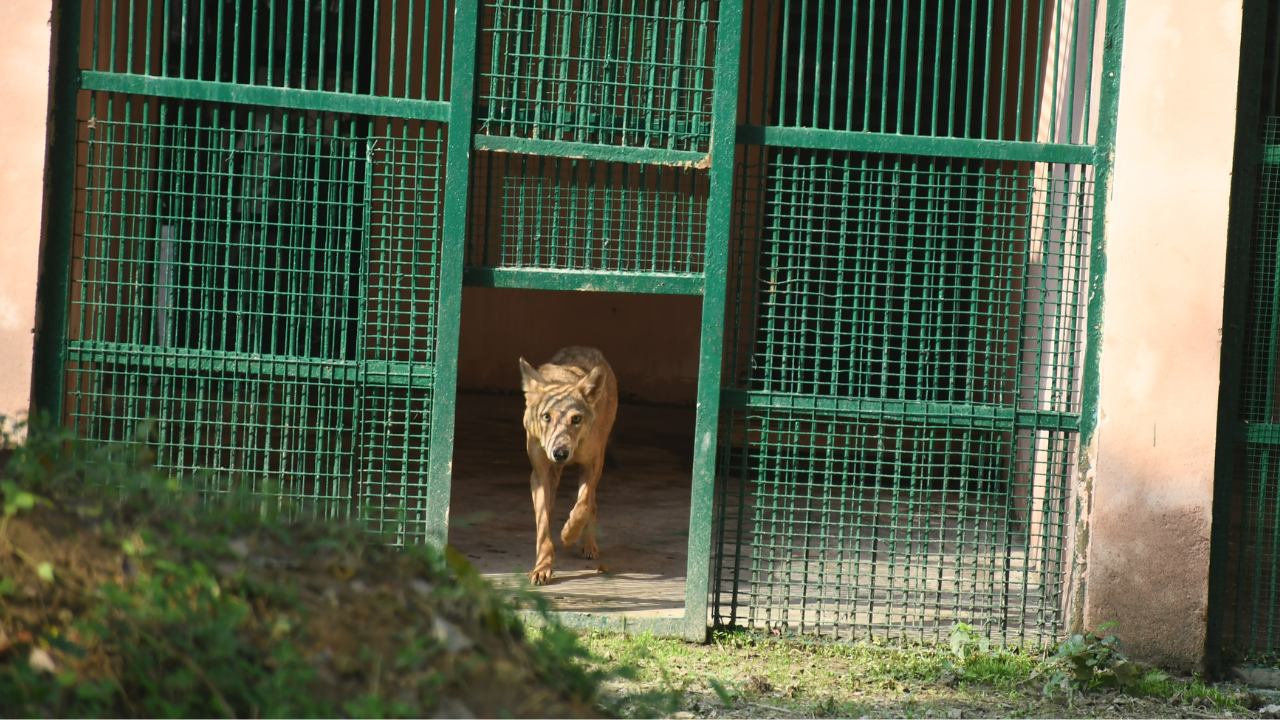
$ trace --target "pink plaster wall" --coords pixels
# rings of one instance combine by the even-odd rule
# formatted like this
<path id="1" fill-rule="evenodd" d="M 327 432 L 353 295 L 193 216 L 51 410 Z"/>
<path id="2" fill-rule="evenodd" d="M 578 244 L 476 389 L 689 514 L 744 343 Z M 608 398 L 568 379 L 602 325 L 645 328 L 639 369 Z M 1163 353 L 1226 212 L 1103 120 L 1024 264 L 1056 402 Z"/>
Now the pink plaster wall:
<path id="1" fill-rule="evenodd" d="M 1203 661 L 1226 242 L 1242 11 L 1240 0 L 1127 0 L 1113 194 L 1108 209 L 1106 289 L 1097 457 L 1084 614 L 1086 627 L 1114 620 L 1132 656 L 1178 669 L 1192 669 Z"/>
<path id="2" fill-rule="evenodd" d="M 25 412 L 29 401 L 38 252 L 41 215 L 50 42 L 50 0 L 0 0 L 0 102 L 4 106 L 0 116 L 0 416 Z"/>

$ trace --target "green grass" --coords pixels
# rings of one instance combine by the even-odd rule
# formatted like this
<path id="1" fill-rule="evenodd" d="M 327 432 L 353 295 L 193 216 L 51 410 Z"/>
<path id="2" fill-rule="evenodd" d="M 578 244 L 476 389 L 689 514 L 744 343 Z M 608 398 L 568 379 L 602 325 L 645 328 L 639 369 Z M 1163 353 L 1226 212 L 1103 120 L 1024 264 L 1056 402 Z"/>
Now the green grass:
<path id="1" fill-rule="evenodd" d="M 841 642 L 810 638 L 776 638 L 748 632 L 714 633 L 707 646 L 644 634 L 629 636 L 589 631 L 581 637 L 599 671 L 616 675 L 605 687 L 604 706 L 622 717 L 651 717 L 685 711 L 695 716 L 773 717 L 786 716 L 843 717 L 945 717 L 957 708 L 968 718 L 976 715 L 1094 717 L 1143 714 L 1159 717 L 1182 716 L 1195 698 L 1206 697 L 1210 711 L 1241 711 L 1242 707 L 1232 689 L 1210 685 L 1198 678 L 1174 678 L 1157 670 L 1147 670 L 1122 693 L 1108 688 L 1084 689 L 1070 697 L 1046 696 L 1044 671 L 1053 656 L 1052 648 L 967 648 L 962 657 L 952 646 L 876 640 Z"/>

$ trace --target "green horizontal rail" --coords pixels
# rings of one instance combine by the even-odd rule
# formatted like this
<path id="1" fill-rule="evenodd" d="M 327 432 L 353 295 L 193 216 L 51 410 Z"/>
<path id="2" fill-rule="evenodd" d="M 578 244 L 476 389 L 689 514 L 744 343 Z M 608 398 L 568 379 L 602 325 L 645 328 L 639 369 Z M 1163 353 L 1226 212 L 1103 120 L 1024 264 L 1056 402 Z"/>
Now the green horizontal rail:
<path id="1" fill-rule="evenodd" d="M 448 122 L 450 115 L 449 102 L 371 96 L 335 92 L 228 83 L 83 70 L 80 77 L 80 88 L 87 90 L 153 96 L 189 100 L 230 103 L 338 113 L 393 117 L 442 122 Z"/>
<path id="2" fill-rule="evenodd" d="M 1237 424 L 1236 441 L 1251 443 L 1280 445 L 1280 424 L 1242 422 Z"/>
<path id="3" fill-rule="evenodd" d="M 1095 148 L 1090 145 L 1074 145 L 944 137 L 913 136 L 885 133 L 739 125 L 737 129 L 737 143 L 745 144 L 842 151 L 963 158 L 1002 161 L 1090 164 L 1095 163 Z"/>
<path id="4" fill-rule="evenodd" d="M 378 361 L 339 361 L 297 357 L 250 355 L 223 352 L 165 348 L 102 342 L 70 342 L 67 350 L 70 362 L 125 366 L 130 371 L 140 372 L 160 370 L 241 375 L 273 378 L 371 384 L 393 387 L 431 388 L 435 369 L 427 364 Z"/>
<path id="5" fill-rule="evenodd" d="M 473 149 L 491 151 L 612 162 L 673 165 L 699 169 L 709 167 L 706 153 L 646 147 L 633 147 L 504 136 L 476 134 L 473 140 Z"/>
<path id="6" fill-rule="evenodd" d="M 795 410 L 820 412 L 865 418 L 872 421 L 906 418 L 932 424 L 971 428 L 997 429 L 1032 428 L 1043 430 L 1078 431 L 1080 419 L 1079 414 L 1042 411 L 1021 411 L 1010 408 L 991 405 L 966 403 L 944 403 L 791 395 L 727 389 L 721 392 L 721 408 L 765 410 Z"/>
<path id="7" fill-rule="evenodd" d="M 701 295 L 704 287 L 703 275 L 647 273 L 643 274 L 613 271 L 567 270 L 531 268 L 490 268 L 472 267 L 465 270 L 463 282 L 465 286 L 523 289 L 556 290 L 650 294 Z"/>

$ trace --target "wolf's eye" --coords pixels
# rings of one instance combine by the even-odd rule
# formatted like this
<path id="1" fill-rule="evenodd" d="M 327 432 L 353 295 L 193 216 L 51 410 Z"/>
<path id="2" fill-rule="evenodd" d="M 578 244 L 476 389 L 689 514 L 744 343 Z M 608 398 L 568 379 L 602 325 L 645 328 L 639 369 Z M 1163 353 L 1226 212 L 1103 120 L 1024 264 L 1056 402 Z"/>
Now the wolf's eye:
<path id="1" fill-rule="evenodd" d="M 546 422 L 551 422 L 552 418 L 551 414 L 549 412 L 543 414 L 542 419 Z"/>
<path id="2" fill-rule="evenodd" d="M 574 415 L 571 419 L 571 423 L 575 425 L 579 424 L 582 420 L 582 415 Z"/>

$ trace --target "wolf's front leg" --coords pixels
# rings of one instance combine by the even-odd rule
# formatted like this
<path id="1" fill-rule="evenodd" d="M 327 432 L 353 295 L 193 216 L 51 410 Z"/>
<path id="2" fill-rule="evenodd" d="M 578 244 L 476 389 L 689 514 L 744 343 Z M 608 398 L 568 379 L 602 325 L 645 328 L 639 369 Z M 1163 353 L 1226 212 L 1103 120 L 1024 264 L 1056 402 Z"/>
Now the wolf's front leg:
<path id="1" fill-rule="evenodd" d="M 596 509 L 596 488 L 600 479 L 603 466 L 603 457 L 594 460 L 590 466 L 584 467 L 576 503 L 562 531 L 561 537 L 565 546 L 569 546 L 582 537 L 583 541 L 581 557 L 593 559 L 599 558 L 599 550 L 595 539 Z"/>
<path id="2" fill-rule="evenodd" d="M 560 469 L 545 461 L 541 463 L 534 459 L 534 468 L 531 474 L 531 487 L 536 523 L 536 560 L 534 569 L 529 573 L 530 582 L 537 585 L 545 585 L 550 581 L 553 569 L 555 552 L 550 533 L 550 524 L 553 516 L 557 489 L 560 477 Z"/>

